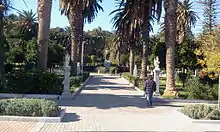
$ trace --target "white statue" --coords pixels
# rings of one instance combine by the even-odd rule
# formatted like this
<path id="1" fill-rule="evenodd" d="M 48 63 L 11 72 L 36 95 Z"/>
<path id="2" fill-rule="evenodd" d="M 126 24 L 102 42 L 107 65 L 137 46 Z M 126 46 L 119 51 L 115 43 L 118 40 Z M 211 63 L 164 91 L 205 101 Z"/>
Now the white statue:
<path id="1" fill-rule="evenodd" d="M 70 56 L 71 55 L 67 54 L 65 56 L 65 66 L 69 66 Z"/>
<path id="2" fill-rule="evenodd" d="M 158 56 L 157 56 L 155 60 L 154 58 L 154 64 L 155 68 L 159 69 L 159 64 L 160 64 Z"/>
<path id="3" fill-rule="evenodd" d="M 159 79 L 160 72 L 159 63 L 160 65 L 159 59 L 157 56 L 155 60 L 154 58 L 154 67 L 155 65 L 154 74 L 154 80 L 156 83 L 156 90 L 155 95 L 160 95 L 159 90 L 159 81 L 160 77 Z"/>
<path id="4" fill-rule="evenodd" d="M 135 65 L 133 72 L 133 76 L 137 77 L 138 76 L 138 72 L 137 65 Z"/>
<path id="5" fill-rule="evenodd" d="M 80 73 L 80 62 L 77 62 L 77 75 L 81 74 Z"/>

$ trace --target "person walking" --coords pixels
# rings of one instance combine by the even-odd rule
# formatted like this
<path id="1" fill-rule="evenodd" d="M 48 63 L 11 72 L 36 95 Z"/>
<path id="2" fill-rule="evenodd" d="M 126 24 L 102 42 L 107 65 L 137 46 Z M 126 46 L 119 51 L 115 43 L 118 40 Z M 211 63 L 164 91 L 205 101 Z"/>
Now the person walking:
<path id="1" fill-rule="evenodd" d="M 147 101 L 147 105 L 149 106 L 153 106 L 152 105 L 153 92 L 157 91 L 156 90 L 156 83 L 153 79 L 153 76 L 149 75 L 148 74 L 146 81 L 144 83 L 144 89 Z"/>

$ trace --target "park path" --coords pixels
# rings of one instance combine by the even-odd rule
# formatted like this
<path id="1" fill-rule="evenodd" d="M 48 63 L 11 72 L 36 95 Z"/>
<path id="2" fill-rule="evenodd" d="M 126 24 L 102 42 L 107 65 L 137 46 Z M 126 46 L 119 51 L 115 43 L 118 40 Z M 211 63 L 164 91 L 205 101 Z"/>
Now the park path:
<path id="1" fill-rule="evenodd" d="M 159 102 L 155 102 L 153 108 L 148 108 L 146 105 L 146 101 L 141 94 L 131 88 L 128 82 L 122 78 L 111 76 L 105 76 L 93 76 L 88 82 L 83 91 L 72 100 L 64 101 L 59 101 L 59 103 L 62 107 L 66 107 L 67 113 L 61 123 L 43 123 L 21 122 L 12 122 L 0 121 L 0 131 L 10 131 L 17 130 L 23 131 L 58 132 L 81 131 L 148 131 L 215 131 L 213 130 L 220 131 L 220 124 L 213 125 L 215 124 L 192 124 L 190 120 L 178 112 L 179 107 Z M 19 124 L 21 125 L 19 130 Z"/>

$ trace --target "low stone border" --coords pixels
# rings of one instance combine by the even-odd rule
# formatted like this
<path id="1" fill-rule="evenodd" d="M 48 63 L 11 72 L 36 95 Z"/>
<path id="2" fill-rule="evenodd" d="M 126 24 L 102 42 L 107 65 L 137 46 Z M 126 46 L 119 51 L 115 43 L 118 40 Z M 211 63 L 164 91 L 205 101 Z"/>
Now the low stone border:
<path id="1" fill-rule="evenodd" d="M 212 104 L 216 104 L 219 102 L 217 101 L 213 100 L 215 101 L 211 100 L 213 101 L 207 100 L 202 100 L 188 99 L 171 99 L 161 98 L 165 101 L 170 102 L 186 103 L 199 103 Z"/>
<path id="2" fill-rule="evenodd" d="M 220 120 L 205 120 L 193 119 L 182 113 L 181 111 L 177 110 L 177 112 L 186 118 L 189 118 L 187 119 L 191 120 L 192 123 L 196 123 L 207 124 L 220 124 Z"/>
<path id="3" fill-rule="evenodd" d="M 3 121 L 23 121 L 38 122 L 54 122 L 56 123 L 61 122 L 66 112 L 65 108 L 64 110 L 63 108 L 60 113 L 60 116 L 58 117 L 36 117 L 20 116 L 0 116 L 0 120 Z"/>
<path id="4" fill-rule="evenodd" d="M 56 95 L 44 94 L 20 94 L 6 93 L 0 93 L 0 98 L 33 98 L 48 99 L 58 99 L 60 95 Z"/>
<path id="5" fill-rule="evenodd" d="M 87 81 L 83 81 L 85 82 L 78 88 L 76 90 L 72 95 L 72 99 L 73 98 L 79 94 L 87 83 L 91 78 L 93 76 L 89 76 L 86 80 Z"/>

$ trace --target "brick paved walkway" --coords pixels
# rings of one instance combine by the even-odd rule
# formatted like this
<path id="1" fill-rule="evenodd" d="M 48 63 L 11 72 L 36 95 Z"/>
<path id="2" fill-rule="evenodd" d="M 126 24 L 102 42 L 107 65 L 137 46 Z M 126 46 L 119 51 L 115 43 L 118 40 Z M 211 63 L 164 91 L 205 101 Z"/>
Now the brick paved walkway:
<path id="1" fill-rule="evenodd" d="M 192 124 L 190 120 L 176 111 L 178 108 L 178 106 L 161 103 L 154 103 L 155 107 L 151 108 L 146 107 L 146 100 L 137 92 L 131 88 L 130 89 L 127 82 L 121 78 L 106 76 L 96 76 L 91 78 L 83 91 L 74 100 L 64 101 L 60 101 L 59 104 L 67 109 L 67 113 L 64 118 L 62 123 L 42 123 L 20 122 L 0 122 L 0 131 L 28 131 L 55 132 L 82 131 L 114 131 L 125 130 L 136 131 L 140 130 L 157 131 L 209 131 L 220 130 L 220 125 L 218 124 L 215 125 L 211 124 Z"/>

